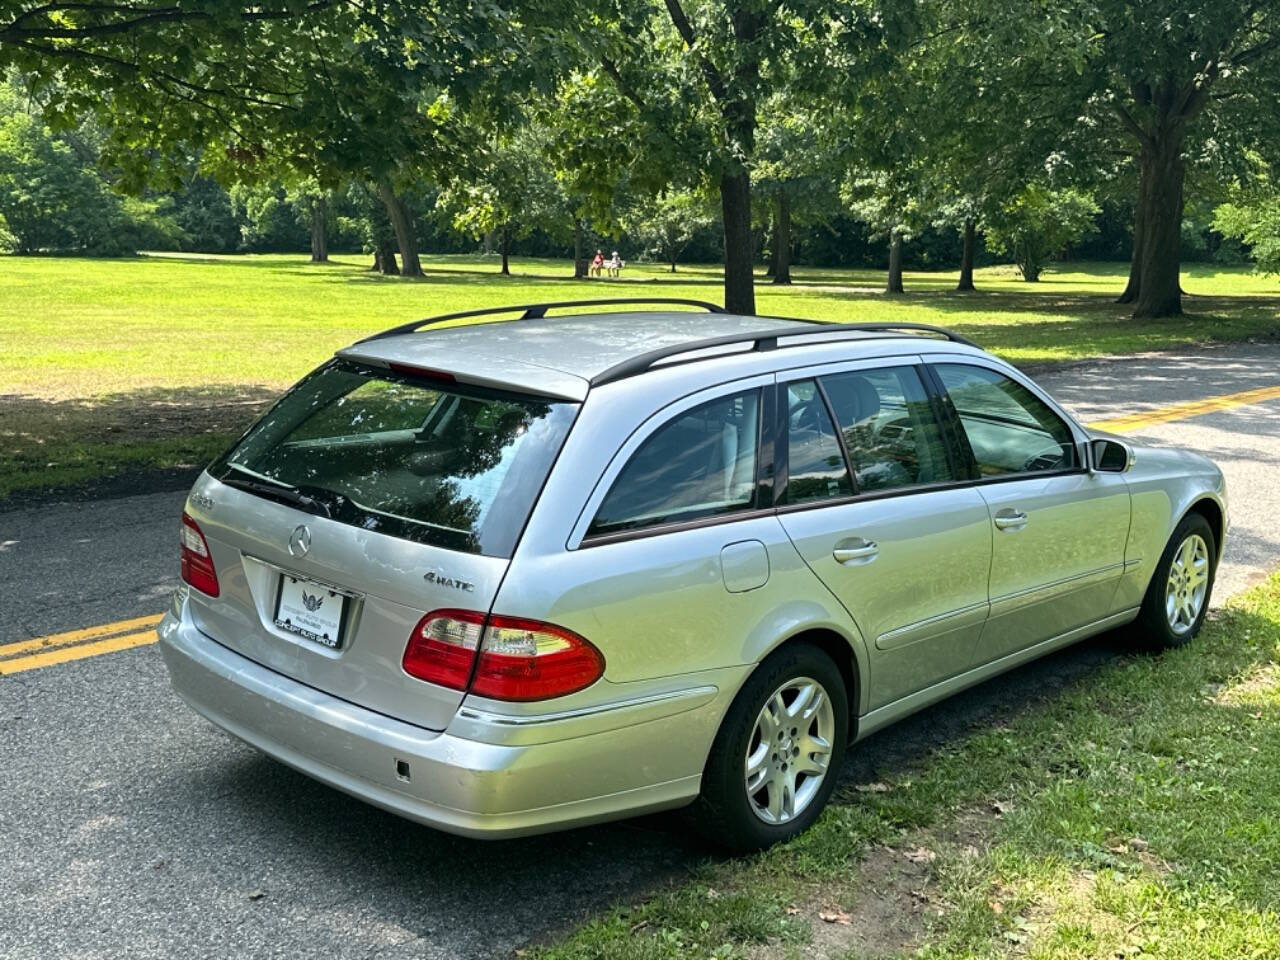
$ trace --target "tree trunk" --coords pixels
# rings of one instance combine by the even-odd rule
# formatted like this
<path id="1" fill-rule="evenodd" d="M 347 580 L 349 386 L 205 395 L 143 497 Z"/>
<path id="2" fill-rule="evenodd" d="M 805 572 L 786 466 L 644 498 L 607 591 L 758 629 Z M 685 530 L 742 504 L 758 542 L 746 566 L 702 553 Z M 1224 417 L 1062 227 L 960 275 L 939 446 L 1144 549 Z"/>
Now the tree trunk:
<path id="1" fill-rule="evenodd" d="M 510 237 L 510 230 L 509 226 L 505 225 L 502 229 L 501 248 L 501 275 L 510 276 L 509 261 Z"/>
<path id="2" fill-rule="evenodd" d="M 585 279 L 587 275 L 587 262 L 583 256 L 583 227 L 581 218 L 574 216 L 574 279 Z"/>
<path id="3" fill-rule="evenodd" d="M 902 263 L 902 236 L 897 230 L 891 232 L 890 241 L 888 278 L 886 292 L 890 294 L 904 294 Z"/>
<path id="4" fill-rule="evenodd" d="M 963 231 L 963 246 L 959 280 L 956 288 L 957 292 L 971 292 L 975 290 L 973 278 L 974 263 L 976 240 L 976 222 L 970 218 L 965 221 Z"/>
<path id="5" fill-rule="evenodd" d="M 418 251 L 417 240 L 409 211 L 401 198 L 397 196 L 389 183 L 384 181 L 378 184 L 378 191 L 386 209 L 394 231 L 401 258 L 401 272 L 403 276 L 420 277 L 422 272 Z"/>
<path id="6" fill-rule="evenodd" d="M 1139 202 L 1135 207 L 1131 265 L 1129 276 L 1125 289 L 1116 302 L 1122 304 L 1132 303 L 1136 301 L 1140 285 L 1140 275 L 1142 256 L 1142 245 L 1144 234 L 1144 219 L 1145 215 L 1143 203 Z"/>
<path id="7" fill-rule="evenodd" d="M 1180 280 L 1180 254 L 1185 166 L 1182 156 L 1182 136 L 1180 128 L 1159 130 L 1144 147 L 1140 159 L 1139 212 L 1135 217 L 1135 263 L 1137 267 L 1137 289 L 1133 298 L 1135 318 L 1156 318 L 1180 315 L 1182 311 Z M 1137 230 L 1141 223 L 1140 243 Z"/>
<path id="8" fill-rule="evenodd" d="M 677 261 L 676 256 L 672 255 L 670 262 L 670 272 L 674 274 L 676 271 L 676 267 Z"/>
<path id="9" fill-rule="evenodd" d="M 311 206 L 311 223 L 310 228 L 311 262 L 322 263 L 328 261 L 326 210 L 326 202 L 322 199 L 313 199 Z"/>
<path id="10" fill-rule="evenodd" d="M 720 183 L 724 237 L 724 289 L 725 309 L 732 313 L 751 315 L 755 313 L 749 174 L 744 168 L 732 173 L 723 173 Z"/>
<path id="11" fill-rule="evenodd" d="M 790 197 L 784 188 L 776 193 L 774 245 L 775 249 L 775 271 L 772 283 L 779 285 L 789 285 L 793 282 L 790 273 L 791 257 L 791 228 Z"/>
<path id="12" fill-rule="evenodd" d="M 396 260 L 396 248 L 394 240 L 389 236 L 385 236 L 379 239 L 375 252 L 375 260 L 373 269 L 385 275 L 399 275 L 399 270 Z"/>

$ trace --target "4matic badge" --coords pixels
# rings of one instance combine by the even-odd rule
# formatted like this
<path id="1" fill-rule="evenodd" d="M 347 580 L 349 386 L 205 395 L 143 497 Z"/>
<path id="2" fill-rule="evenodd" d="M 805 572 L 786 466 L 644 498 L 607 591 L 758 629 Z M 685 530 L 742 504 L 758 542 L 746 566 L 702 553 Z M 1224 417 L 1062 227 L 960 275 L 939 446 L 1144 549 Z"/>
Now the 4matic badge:
<path id="1" fill-rule="evenodd" d="M 473 592 L 475 588 L 474 583 L 467 581 L 447 576 L 440 572 L 434 571 L 429 571 L 424 574 L 424 578 L 427 582 L 450 588 L 456 589 L 465 592 Z"/>

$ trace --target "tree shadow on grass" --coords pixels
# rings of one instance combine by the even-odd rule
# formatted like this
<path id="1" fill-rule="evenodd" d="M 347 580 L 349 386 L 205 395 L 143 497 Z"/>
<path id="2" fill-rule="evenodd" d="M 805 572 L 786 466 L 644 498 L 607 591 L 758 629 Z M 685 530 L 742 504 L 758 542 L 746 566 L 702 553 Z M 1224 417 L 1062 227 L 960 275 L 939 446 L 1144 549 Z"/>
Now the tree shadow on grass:
<path id="1" fill-rule="evenodd" d="M 0 395 L 0 510 L 64 499 L 88 499 L 173 489 L 189 484 L 200 469 L 253 421 L 278 395 L 277 390 L 259 385 L 177 388 L 153 387 L 92 398 L 53 399 L 22 395 Z"/>

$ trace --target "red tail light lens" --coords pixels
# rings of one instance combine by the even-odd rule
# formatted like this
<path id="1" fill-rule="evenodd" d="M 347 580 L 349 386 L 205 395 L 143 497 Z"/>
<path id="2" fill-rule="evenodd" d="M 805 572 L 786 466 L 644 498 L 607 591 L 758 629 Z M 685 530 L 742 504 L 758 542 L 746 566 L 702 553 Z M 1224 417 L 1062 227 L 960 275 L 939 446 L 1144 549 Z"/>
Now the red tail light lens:
<path id="1" fill-rule="evenodd" d="M 483 632 L 485 617 L 479 612 L 460 610 L 439 610 L 428 614 L 418 623 L 411 635 L 402 660 L 403 669 L 412 677 L 453 689 L 466 690 Z"/>
<path id="2" fill-rule="evenodd" d="M 180 574 L 183 581 L 211 597 L 219 597 L 219 585 L 208 544 L 201 530 L 194 520 L 184 511 L 182 515 L 180 564 Z"/>
<path id="3" fill-rule="evenodd" d="M 411 634 L 403 659 L 403 667 L 411 676 L 454 689 L 465 690 L 480 696 L 507 701 L 532 701 L 560 697 L 587 687 L 603 675 L 605 663 L 602 654 L 585 639 L 569 630 L 539 621 L 499 616 L 486 618 L 476 611 L 442 610 L 425 615 Z"/>
<path id="4" fill-rule="evenodd" d="M 584 638 L 563 628 L 533 620 L 494 616 L 488 622 L 471 692 L 480 696 L 509 701 L 532 701 L 562 696 L 585 688 L 602 677 L 605 665 L 602 654 Z"/>

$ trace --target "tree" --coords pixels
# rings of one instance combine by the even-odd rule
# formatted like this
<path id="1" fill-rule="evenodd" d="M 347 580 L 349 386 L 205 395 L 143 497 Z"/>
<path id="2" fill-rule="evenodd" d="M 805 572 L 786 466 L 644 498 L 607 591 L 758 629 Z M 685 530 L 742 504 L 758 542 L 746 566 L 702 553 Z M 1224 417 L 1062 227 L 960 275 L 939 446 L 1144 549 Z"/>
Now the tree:
<path id="1" fill-rule="evenodd" d="M 1114 160 L 1127 164 L 1136 183 L 1133 254 L 1129 281 L 1120 302 L 1132 303 L 1135 317 L 1159 317 L 1180 314 L 1179 245 L 1189 165 L 1225 170 L 1251 147 L 1275 154 L 1280 131 L 1280 21 L 1273 3 L 1260 0 L 1054 0 L 1030 5 L 1016 0 L 944 0 L 955 8 L 957 29 L 938 40 L 938 46 L 955 47 L 952 38 L 963 35 L 968 94 L 948 104 L 975 124 L 990 123 L 1007 143 L 1017 142 L 1019 124 L 1024 138 L 1047 158 L 1057 150 L 1076 165 L 1104 167 L 1103 176 L 1115 177 Z"/>
<path id="2" fill-rule="evenodd" d="M 481 152 L 448 184 L 437 199 L 437 207 L 450 215 L 455 228 L 479 238 L 494 232 L 500 237 L 501 274 L 508 275 L 511 243 L 543 225 L 553 230 L 569 223 L 571 215 L 565 195 L 546 159 L 550 132 L 547 128 L 529 123 L 509 133 L 497 135 L 497 142 Z"/>
<path id="3" fill-rule="evenodd" d="M 184 233 L 172 217 L 172 201 L 121 198 L 96 169 L 96 143 L 90 131 L 77 139 L 84 156 L 23 108 L 11 85 L 0 88 L 0 214 L 7 226 L 7 243 L 16 253 L 65 252 L 105 256 L 130 255 L 145 247 L 175 249 L 184 241 Z"/>
<path id="4" fill-rule="evenodd" d="M 901 294 L 905 292 L 903 280 L 903 244 L 920 230 L 926 218 L 926 210 L 919 192 L 911 181 L 911 176 L 904 170 L 897 176 L 884 172 L 854 178 L 844 187 L 845 202 L 852 213 L 870 226 L 873 232 L 888 240 L 889 248 L 886 294 Z"/>
<path id="5" fill-rule="evenodd" d="M 651 1 L 617 6 L 606 14 L 587 4 L 581 17 L 570 17 L 585 56 L 595 61 L 648 129 L 647 139 L 666 138 L 672 155 L 695 159 L 707 183 L 718 189 L 724 238 L 725 306 L 732 311 L 752 314 L 755 310 L 751 183 L 759 122 L 758 105 L 774 92 L 789 89 L 798 97 L 827 88 L 833 75 L 879 55 L 889 22 L 902 5 L 862 0 L 801 0 L 800 4 L 783 6 L 740 0 L 664 0 L 661 5 Z"/>
<path id="6" fill-rule="evenodd" d="M 1099 209 L 1093 198 L 1077 189 L 1053 189 L 1042 184 L 1030 184 L 1012 198 L 996 207 L 983 222 L 988 244 L 996 251 L 1006 253 L 1013 259 L 1025 281 L 1034 282 L 1038 280 L 1047 261 L 1091 230 Z"/>
<path id="7" fill-rule="evenodd" d="M 797 101 L 790 91 L 774 94 L 762 105 L 755 161 L 752 172 L 753 189 L 770 200 L 766 225 L 770 232 L 770 265 L 768 273 L 775 285 L 788 285 L 792 282 L 790 270 L 793 250 L 793 225 L 821 220 L 839 205 L 838 185 L 841 175 L 838 151 L 831 129 L 831 111 L 819 109 L 810 103 Z"/>
<path id="8" fill-rule="evenodd" d="M 90 4 L 0 0 L 0 66 L 13 66 L 59 88 L 45 108 L 53 123 L 96 112 L 110 120 L 111 140 L 107 160 L 120 166 L 130 186 L 176 180 L 167 158 L 204 146 L 208 171 L 226 183 L 315 176 L 326 190 L 358 178 L 373 184 L 394 229 L 406 274 L 421 272 L 407 189 L 424 176 L 440 182 L 469 155 L 470 131 L 460 117 L 476 101 L 498 110 L 512 101 L 511 90 L 535 85 L 535 72 L 544 66 L 536 38 L 522 37 L 519 24 L 504 7 L 461 0 L 380 0 L 276 0 L 252 4 L 162 0 L 111 0 Z"/>
<path id="9" fill-rule="evenodd" d="M 1270 179 L 1269 169 L 1260 164 L 1252 183 L 1232 185 L 1229 201 L 1218 206 L 1214 213 L 1213 228 L 1225 237 L 1238 239 L 1249 245 L 1258 270 L 1272 274 L 1280 273 L 1280 191 Z"/>
<path id="10" fill-rule="evenodd" d="M 623 222 L 626 231 L 644 246 L 644 252 L 669 264 L 671 273 L 675 273 L 677 262 L 681 254 L 698 233 L 711 227 L 715 221 L 707 197 L 693 191 L 673 191 L 654 198 L 638 202 L 627 214 Z"/>

